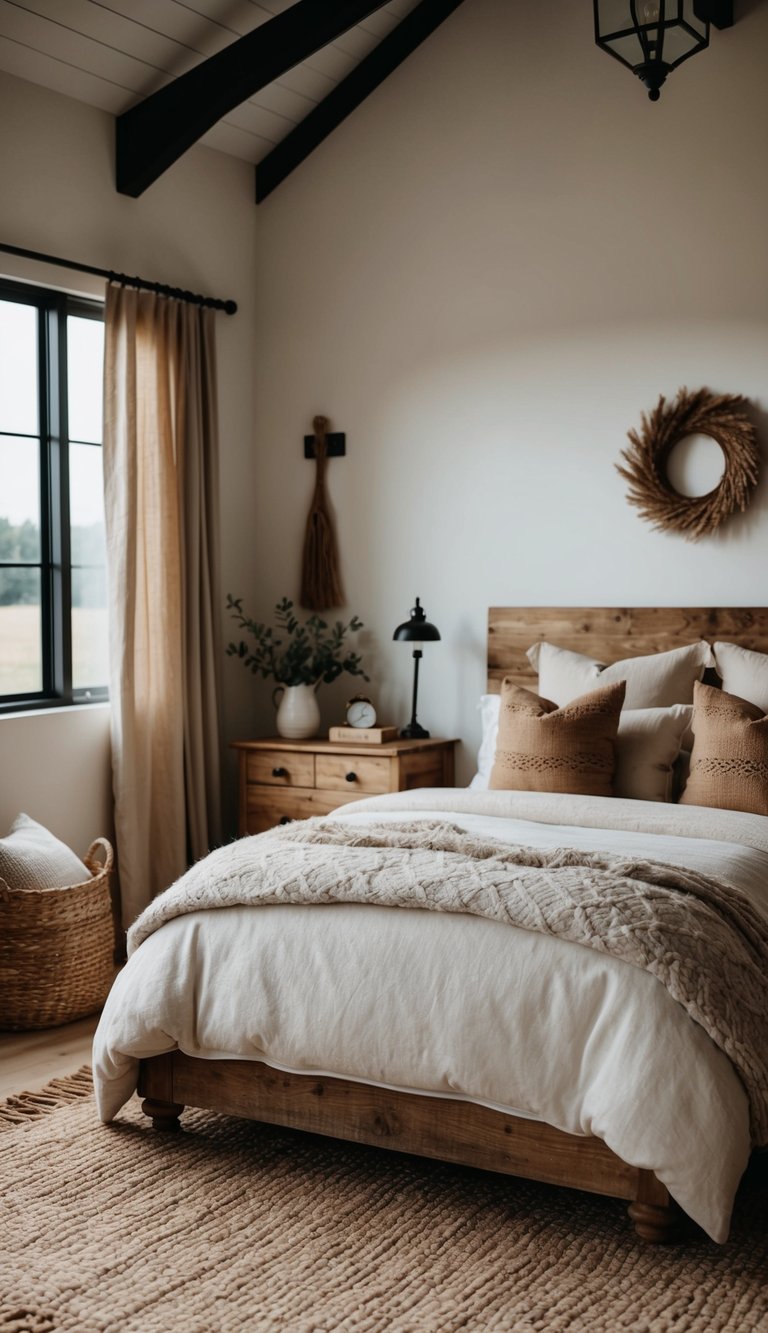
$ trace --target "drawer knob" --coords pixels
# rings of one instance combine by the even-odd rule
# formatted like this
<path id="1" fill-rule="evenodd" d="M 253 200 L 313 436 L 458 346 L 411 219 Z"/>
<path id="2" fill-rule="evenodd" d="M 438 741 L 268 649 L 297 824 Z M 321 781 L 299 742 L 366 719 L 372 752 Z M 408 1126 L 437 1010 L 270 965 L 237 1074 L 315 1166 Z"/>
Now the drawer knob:
<path id="1" fill-rule="evenodd" d="M 287 770 L 283 767 L 274 767 L 272 770 L 272 776 L 278 778 L 282 778 L 288 776 Z"/>
<path id="2" fill-rule="evenodd" d="M 357 781 L 357 773 L 353 772 L 348 772 L 345 776 L 345 780 L 350 783 Z"/>
<path id="3" fill-rule="evenodd" d="M 281 825 L 286 825 L 292 822 L 292 817 L 285 815 L 280 818 L 279 823 Z"/>

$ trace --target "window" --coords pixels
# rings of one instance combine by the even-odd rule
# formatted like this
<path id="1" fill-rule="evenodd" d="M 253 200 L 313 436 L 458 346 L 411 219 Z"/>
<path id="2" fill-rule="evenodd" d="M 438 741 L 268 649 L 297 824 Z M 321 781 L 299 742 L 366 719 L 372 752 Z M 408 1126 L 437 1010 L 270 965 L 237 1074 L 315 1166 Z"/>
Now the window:
<path id="1" fill-rule="evenodd" d="M 107 698 L 107 603 L 101 443 L 102 437 L 103 306 L 58 292 L 0 280 L 0 710 L 52 706 Z"/>

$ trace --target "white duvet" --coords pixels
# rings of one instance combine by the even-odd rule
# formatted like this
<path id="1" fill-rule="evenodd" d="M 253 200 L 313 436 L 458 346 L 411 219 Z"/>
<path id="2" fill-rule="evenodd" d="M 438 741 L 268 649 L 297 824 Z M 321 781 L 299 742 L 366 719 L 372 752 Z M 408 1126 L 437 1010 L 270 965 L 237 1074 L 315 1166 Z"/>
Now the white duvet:
<path id="1" fill-rule="evenodd" d="M 177 1049 L 197 1057 L 255 1059 L 291 1071 L 335 1075 L 436 1096 L 456 1097 L 538 1118 L 572 1134 L 598 1135 L 626 1162 L 654 1171 L 689 1215 L 719 1242 L 727 1237 L 733 1197 L 749 1153 L 748 1107 L 744 1087 L 728 1060 L 651 974 L 585 947 L 477 917 L 362 905 L 236 907 L 192 913 L 169 922 L 140 944 L 114 985 L 94 1039 L 93 1066 L 99 1114 L 109 1121 L 134 1091 L 139 1059 Z M 520 793 L 425 789 L 359 801 L 343 807 L 331 818 L 362 824 L 390 819 L 445 818 L 485 836 L 546 849 L 567 846 L 663 860 L 721 878 L 745 892 L 768 919 L 768 817 L 627 800 Z"/>

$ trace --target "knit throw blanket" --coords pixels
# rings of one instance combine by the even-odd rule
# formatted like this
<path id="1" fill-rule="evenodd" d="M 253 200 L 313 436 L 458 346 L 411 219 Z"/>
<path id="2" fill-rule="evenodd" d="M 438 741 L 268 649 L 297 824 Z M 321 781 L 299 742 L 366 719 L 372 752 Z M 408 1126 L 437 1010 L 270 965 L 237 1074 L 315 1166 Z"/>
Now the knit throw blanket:
<path id="1" fill-rule="evenodd" d="M 476 915 L 599 950 L 652 973 L 729 1058 L 742 1078 L 749 1096 L 753 1142 L 768 1144 L 768 925 L 740 891 L 699 873 L 652 860 L 629 860 L 570 849 L 543 851 L 478 837 L 444 821 L 383 823 L 358 829 L 317 818 L 232 843 L 202 859 L 145 910 L 128 933 L 129 954 L 165 922 L 196 910 L 244 905 L 355 903 Z"/>

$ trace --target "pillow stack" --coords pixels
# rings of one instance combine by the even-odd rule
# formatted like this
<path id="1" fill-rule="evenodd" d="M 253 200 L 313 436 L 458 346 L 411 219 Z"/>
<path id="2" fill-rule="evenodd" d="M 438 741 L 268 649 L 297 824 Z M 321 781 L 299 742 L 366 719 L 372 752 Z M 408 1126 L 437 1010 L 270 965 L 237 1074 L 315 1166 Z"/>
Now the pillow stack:
<path id="1" fill-rule="evenodd" d="M 501 696 L 484 695 L 481 700 L 483 736 L 478 759 L 478 772 L 470 785 L 477 790 L 490 786 L 516 790 L 538 790 L 614 796 L 665 802 L 672 798 L 674 767 L 690 727 L 694 687 L 712 660 L 711 649 L 701 641 L 667 652 L 620 661 L 607 666 L 587 656 L 544 642 L 532 646 L 527 656 L 540 675 L 538 696 L 504 681 Z M 573 707 L 578 704 L 583 729 L 585 707 L 594 721 L 603 714 L 605 690 L 622 685 L 624 706 L 619 708 L 610 741 L 613 756 L 608 780 L 606 734 L 582 733 L 579 741 L 587 746 L 576 759 Z M 521 696 L 526 696 L 525 713 L 535 701 L 535 717 L 550 720 L 533 735 L 526 731 L 523 750 L 515 747 L 523 743 L 511 719 L 521 712 Z M 500 714 L 511 705 L 503 735 L 500 730 Z M 511 760 L 510 755 L 524 755 L 524 760 Z M 547 753 L 540 750 L 546 736 Z"/>
<path id="2" fill-rule="evenodd" d="M 733 644 L 697 642 L 671 651 L 622 660 L 607 666 L 582 654 L 545 642 L 535 644 L 526 655 L 538 673 L 539 695 L 504 680 L 500 695 L 481 696 L 483 737 L 472 787 L 614 796 L 653 801 L 673 800 L 673 776 L 692 745 L 690 768 L 679 803 L 768 815 L 768 655 Z M 705 668 L 714 664 L 721 679 L 722 690 L 701 683 Z"/>

